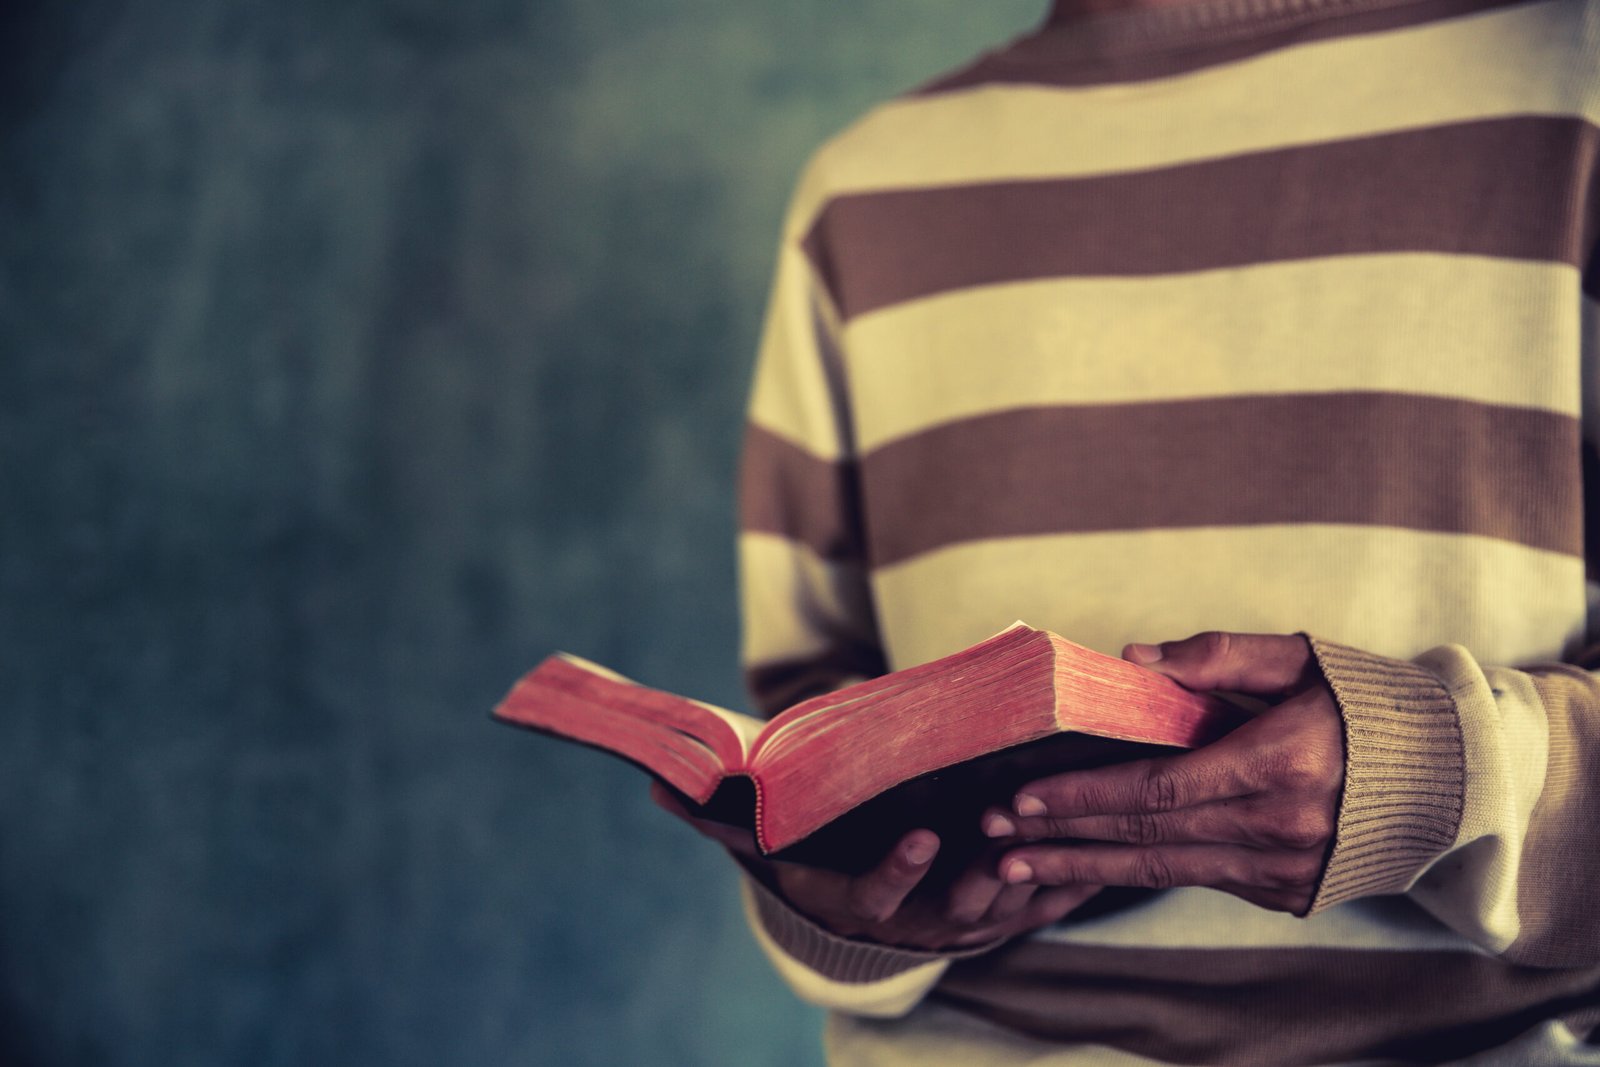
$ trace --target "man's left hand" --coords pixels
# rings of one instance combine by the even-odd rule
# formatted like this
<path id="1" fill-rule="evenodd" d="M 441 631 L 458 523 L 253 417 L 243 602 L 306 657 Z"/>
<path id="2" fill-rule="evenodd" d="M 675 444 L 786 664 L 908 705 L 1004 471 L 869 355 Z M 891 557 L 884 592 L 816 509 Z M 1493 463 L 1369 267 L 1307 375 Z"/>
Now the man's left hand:
<path id="1" fill-rule="evenodd" d="M 1015 794 L 1012 812 L 990 809 L 983 817 L 984 833 L 997 838 L 1017 837 L 1036 842 L 1008 850 L 999 860 L 999 875 L 1009 883 L 1048 885 L 1087 884 L 1149 887 L 1210 886 L 1264 907 L 1302 914 L 1308 910 L 1329 853 L 1344 776 L 1344 740 L 1339 710 L 1304 637 L 1210 632 L 1157 646 L 1128 645 L 1122 655 L 1195 691 L 1228 690 L 1265 701 L 1266 709 L 1216 742 L 1183 754 L 1061 774 L 1028 783 Z"/>

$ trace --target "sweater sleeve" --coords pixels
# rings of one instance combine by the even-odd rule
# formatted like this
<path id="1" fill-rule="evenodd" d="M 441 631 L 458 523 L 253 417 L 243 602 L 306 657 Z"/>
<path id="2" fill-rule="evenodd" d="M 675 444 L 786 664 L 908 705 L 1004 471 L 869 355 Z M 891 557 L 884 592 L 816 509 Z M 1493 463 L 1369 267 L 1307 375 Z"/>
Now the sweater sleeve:
<path id="1" fill-rule="evenodd" d="M 853 427 L 839 324 L 816 268 L 818 250 L 806 243 L 808 189 L 814 188 L 815 166 L 802 179 L 786 223 L 756 367 L 740 469 L 739 540 L 742 652 L 748 687 L 757 706 L 770 715 L 798 701 L 886 671 L 868 584 L 868 558 L 860 504 Z M 794 910 L 773 889 L 746 875 L 744 890 L 747 913 L 759 945 L 797 995 L 813 1004 L 857 1014 L 887 1016 L 908 1012 L 943 974 L 950 957 L 838 937 Z"/>
<path id="2" fill-rule="evenodd" d="M 1576 666 L 1553 664 L 1520 669 L 1483 667 L 1461 646 L 1440 646 L 1407 663 L 1312 638 L 1318 661 L 1339 702 L 1346 733 L 1346 782 L 1333 851 L 1311 911 L 1361 896 L 1405 892 L 1440 920 L 1489 950 L 1519 964 L 1548 967 L 1592 966 L 1600 961 L 1600 856 L 1593 844 L 1600 822 L 1600 678 Z"/>
<path id="3" fill-rule="evenodd" d="M 1442 645 L 1406 663 L 1312 638 L 1312 647 L 1340 705 L 1346 729 L 1346 782 L 1332 853 L 1311 910 L 1370 894 L 1404 892 L 1457 932 L 1515 963 L 1548 967 L 1592 966 L 1600 961 L 1600 725 L 1600 676 L 1565 662 L 1513 668 L 1483 666 L 1460 645 Z M 1582 259 L 1580 314 L 1585 555 L 1591 577 L 1600 564 L 1600 295 L 1600 241 Z M 1590 68 L 1588 98 L 1600 104 L 1600 68 Z M 1589 212 L 1600 219 L 1600 184 L 1591 186 Z M 1592 668 L 1600 661 L 1593 648 L 1572 658 Z M 1590 634 L 1600 632 L 1591 585 Z M 1589 27 L 1600 33 L 1600 6 L 1592 6 Z"/>

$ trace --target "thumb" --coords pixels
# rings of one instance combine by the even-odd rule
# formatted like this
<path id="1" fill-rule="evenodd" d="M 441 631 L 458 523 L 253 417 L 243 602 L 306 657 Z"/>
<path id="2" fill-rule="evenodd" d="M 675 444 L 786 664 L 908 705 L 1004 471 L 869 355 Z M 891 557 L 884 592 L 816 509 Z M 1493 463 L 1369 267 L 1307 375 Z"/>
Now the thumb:
<path id="1" fill-rule="evenodd" d="M 1299 635 L 1241 634 L 1211 630 L 1179 641 L 1164 642 L 1158 645 L 1130 644 L 1123 649 L 1123 658 L 1165 675 L 1189 689 L 1200 691 L 1225 690 L 1256 696 L 1283 696 L 1301 687 L 1317 670 L 1308 640 Z"/>

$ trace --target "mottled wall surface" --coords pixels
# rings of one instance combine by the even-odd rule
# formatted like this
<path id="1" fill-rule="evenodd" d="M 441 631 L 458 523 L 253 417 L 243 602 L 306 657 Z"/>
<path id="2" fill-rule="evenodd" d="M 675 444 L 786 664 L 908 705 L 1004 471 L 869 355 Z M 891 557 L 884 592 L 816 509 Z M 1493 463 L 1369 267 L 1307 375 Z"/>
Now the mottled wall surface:
<path id="1" fill-rule="evenodd" d="M 596 755 L 490 725 L 485 711 L 516 675 L 553 646 L 576 650 L 655 683 L 737 705 L 730 491 L 742 400 L 782 203 L 805 152 L 873 100 L 918 81 L 1033 22 L 1041 0 L 872 0 L 847 6 L 740 0 L 280 0 L 13 0 L 0 19 L 0 1063 L 23 1065 L 815 1064 L 818 1020 L 770 977 L 742 926 L 724 859 L 649 806 L 639 774 Z"/>

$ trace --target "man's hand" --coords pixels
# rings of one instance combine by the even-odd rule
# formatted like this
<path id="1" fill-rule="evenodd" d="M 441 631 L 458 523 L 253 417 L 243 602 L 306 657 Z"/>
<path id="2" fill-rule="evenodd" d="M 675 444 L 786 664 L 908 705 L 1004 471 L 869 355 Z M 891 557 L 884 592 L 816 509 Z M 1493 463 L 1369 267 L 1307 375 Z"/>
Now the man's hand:
<path id="1" fill-rule="evenodd" d="M 761 855 L 750 831 L 692 816 L 661 784 L 652 785 L 652 800 L 731 851 L 747 869 L 775 888 L 796 909 L 835 934 L 913 949 L 959 949 L 1013 937 L 1059 920 L 1096 892 L 1099 887 L 1078 884 L 1046 889 L 1034 884 L 1004 884 L 996 873 L 993 853 L 981 859 L 957 878 L 947 894 L 938 897 L 914 892 L 931 866 L 940 844 L 938 836 L 925 828 L 906 833 L 875 868 L 859 877 L 796 863 L 773 861 Z"/>
<path id="2" fill-rule="evenodd" d="M 1158 646 L 1128 645 L 1123 655 L 1196 691 L 1226 690 L 1258 698 L 1270 706 L 1214 744 L 1179 755 L 1057 775 L 1023 785 L 1013 800 L 1013 813 L 992 809 L 983 816 L 983 830 L 993 838 L 1072 838 L 1072 843 L 1043 842 L 1011 848 L 1001 858 L 998 870 L 1008 884 L 1058 886 L 1085 883 L 1142 887 L 1210 886 L 1267 908 L 1304 914 L 1310 905 L 1329 853 L 1343 781 L 1344 749 L 1340 712 L 1304 637 L 1207 633 Z"/>

